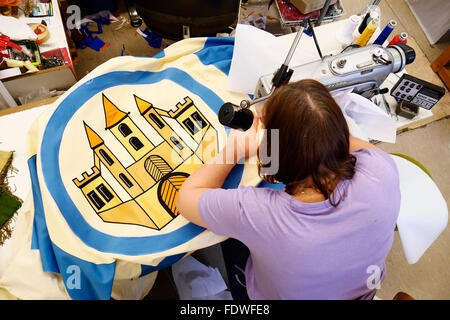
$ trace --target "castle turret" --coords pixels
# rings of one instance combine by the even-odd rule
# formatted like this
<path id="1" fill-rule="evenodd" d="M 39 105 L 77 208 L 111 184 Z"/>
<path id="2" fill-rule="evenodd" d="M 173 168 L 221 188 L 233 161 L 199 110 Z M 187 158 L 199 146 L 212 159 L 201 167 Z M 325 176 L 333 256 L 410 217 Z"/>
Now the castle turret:
<path id="1" fill-rule="evenodd" d="M 91 148 L 94 152 L 94 163 L 96 167 L 100 169 L 100 162 L 104 164 L 114 177 L 122 186 L 133 199 L 144 191 L 136 181 L 104 143 L 104 142 L 95 131 L 94 131 L 84 122 L 86 132 Z"/>
<path id="2" fill-rule="evenodd" d="M 88 174 L 87 172 L 82 172 L 82 180 L 78 180 L 76 177 L 73 181 L 77 187 L 81 189 L 82 192 L 88 201 L 97 213 L 105 211 L 122 203 L 121 199 L 118 196 L 111 187 L 104 179 L 101 175 L 99 168 L 94 166 L 92 169 L 92 174 Z"/>
<path id="3" fill-rule="evenodd" d="M 140 159 L 154 148 L 154 146 L 144 134 L 131 119 L 128 114 L 120 110 L 103 94 L 103 103 L 105 115 L 106 129 L 110 130 L 119 142 L 123 145 L 133 158 L 136 161 Z"/>
<path id="4" fill-rule="evenodd" d="M 177 153 L 184 160 L 191 156 L 193 152 L 192 150 L 176 133 L 165 120 L 163 116 L 170 117 L 169 113 L 167 111 L 154 107 L 151 103 L 144 100 L 134 95 L 136 104 L 141 114 L 147 121 L 159 134 L 168 144 L 173 152 Z"/>
<path id="5" fill-rule="evenodd" d="M 205 133 L 211 125 L 201 113 L 189 97 L 184 97 L 184 103 L 179 102 L 176 106 L 177 107 L 176 111 L 169 111 L 169 115 L 179 123 L 190 135 L 198 144 L 202 143 L 203 137 Z"/>

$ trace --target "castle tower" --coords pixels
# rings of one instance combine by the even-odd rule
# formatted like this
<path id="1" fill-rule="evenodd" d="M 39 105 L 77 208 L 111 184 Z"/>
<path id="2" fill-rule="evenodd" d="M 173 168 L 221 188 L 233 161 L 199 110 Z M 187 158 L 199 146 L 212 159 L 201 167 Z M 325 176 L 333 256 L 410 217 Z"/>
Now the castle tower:
<path id="1" fill-rule="evenodd" d="M 127 192 L 132 198 L 134 198 L 139 195 L 143 193 L 143 189 L 141 187 L 131 175 L 124 167 L 117 158 L 105 144 L 98 134 L 94 131 L 85 123 L 84 124 L 89 143 L 91 148 L 94 152 L 94 163 L 97 168 L 100 169 L 100 162 L 104 164 L 115 178 Z"/>
<path id="2" fill-rule="evenodd" d="M 176 111 L 169 111 L 169 115 L 177 121 L 190 135 L 198 144 L 197 148 L 194 151 L 197 156 L 204 162 L 215 156 L 218 152 L 218 134 L 216 130 L 194 104 L 191 98 L 187 97 L 184 98 L 184 103 L 179 102 L 176 106 L 177 107 Z"/>
<path id="3" fill-rule="evenodd" d="M 120 110 L 103 94 L 103 103 L 105 115 L 106 126 L 122 145 L 123 145 L 133 158 L 136 161 L 140 159 L 154 148 L 154 146 L 126 113 Z"/>
<path id="4" fill-rule="evenodd" d="M 164 119 L 163 116 L 170 117 L 167 111 L 154 107 L 151 103 L 144 100 L 140 98 L 135 95 L 135 99 L 138 109 L 141 114 L 147 121 L 159 134 L 169 145 L 171 149 L 179 155 L 184 160 L 191 156 L 193 152 L 191 148 L 184 142 L 168 124 Z"/>
<path id="5" fill-rule="evenodd" d="M 99 168 L 94 166 L 90 175 L 85 172 L 82 173 L 83 179 L 79 181 L 76 177 L 73 181 L 77 187 L 81 189 L 82 192 L 90 204 L 95 210 L 97 213 L 105 211 L 114 207 L 122 203 L 121 199 L 118 196 L 110 186 L 104 179 L 101 175 Z"/>
<path id="6" fill-rule="evenodd" d="M 198 144 L 202 143 L 203 138 L 206 132 L 211 125 L 207 119 L 200 112 L 189 97 L 184 97 L 184 103 L 179 102 L 176 106 L 178 110 L 174 111 L 169 111 L 169 115 L 179 123 L 190 135 Z"/>

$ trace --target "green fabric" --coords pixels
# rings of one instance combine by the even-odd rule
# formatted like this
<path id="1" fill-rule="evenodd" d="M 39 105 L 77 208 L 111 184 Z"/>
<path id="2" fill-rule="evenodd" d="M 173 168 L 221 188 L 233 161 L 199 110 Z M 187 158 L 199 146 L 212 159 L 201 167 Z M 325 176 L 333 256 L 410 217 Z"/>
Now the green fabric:
<path id="1" fill-rule="evenodd" d="M 10 195 L 6 192 L 3 192 L 0 196 L 0 227 L 4 225 L 13 215 L 21 206 L 21 202 L 17 200 Z"/>

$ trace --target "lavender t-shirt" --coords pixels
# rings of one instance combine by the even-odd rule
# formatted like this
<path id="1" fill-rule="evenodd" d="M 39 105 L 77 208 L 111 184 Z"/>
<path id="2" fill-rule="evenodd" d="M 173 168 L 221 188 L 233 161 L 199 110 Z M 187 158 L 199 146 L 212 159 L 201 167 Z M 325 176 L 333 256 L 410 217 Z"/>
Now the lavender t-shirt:
<path id="1" fill-rule="evenodd" d="M 389 155 L 380 150 L 363 148 L 353 152 L 357 159 L 354 177 L 350 180 L 340 182 L 336 188 L 347 193 L 345 199 L 335 208 L 327 201 L 312 203 L 304 203 L 294 198 L 285 192 L 266 188 L 242 187 L 235 189 L 213 189 L 205 191 L 201 196 L 199 202 L 199 212 L 207 227 L 214 233 L 238 239 L 249 248 L 250 254 L 245 270 L 247 291 L 250 299 L 369 299 L 373 297 L 376 286 L 385 278 L 385 259 L 392 245 L 395 227 L 400 205 L 400 195 L 398 173 L 394 162 Z"/>

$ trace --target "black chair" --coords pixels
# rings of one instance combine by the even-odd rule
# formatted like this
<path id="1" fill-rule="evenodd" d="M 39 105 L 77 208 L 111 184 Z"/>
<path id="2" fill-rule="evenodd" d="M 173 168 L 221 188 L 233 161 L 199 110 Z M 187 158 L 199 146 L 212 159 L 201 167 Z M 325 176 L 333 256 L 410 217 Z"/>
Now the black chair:
<path id="1" fill-rule="evenodd" d="M 164 1 L 138 0 L 132 1 L 127 1 L 128 10 L 132 26 L 139 27 L 143 20 L 149 29 L 167 39 L 178 40 L 188 37 L 213 36 L 217 33 L 222 32 L 229 32 L 228 27 L 234 23 L 237 19 L 240 1 L 238 0 L 168 0 Z"/>

